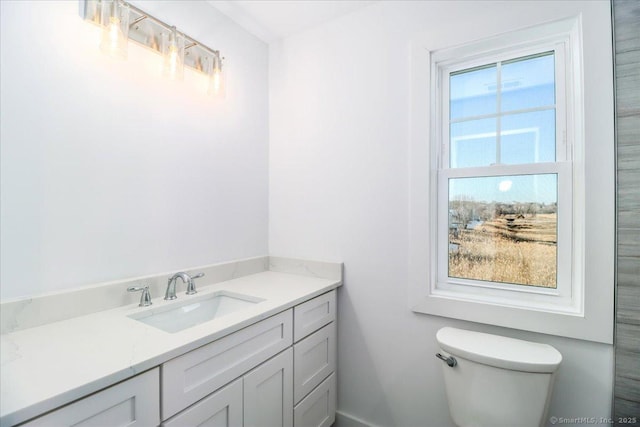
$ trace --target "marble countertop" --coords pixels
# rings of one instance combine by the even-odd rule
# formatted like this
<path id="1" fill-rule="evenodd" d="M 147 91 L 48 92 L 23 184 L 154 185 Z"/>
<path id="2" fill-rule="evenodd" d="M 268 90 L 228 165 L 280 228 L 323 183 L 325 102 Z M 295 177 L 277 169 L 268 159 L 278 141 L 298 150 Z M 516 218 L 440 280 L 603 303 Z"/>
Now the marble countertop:
<path id="1" fill-rule="evenodd" d="M 167 302 L 160 297 L 154 298 L 152 307 L 139 307 L 133 304 L 10 333 L 0 336 L 1 363 L 0 388 L 0 425 L 7 426 L 19 423 L 111 385 L 163 363 L 168 360 L 340 286 L 340 280 L 271 271 L 265 271 L 235 279 L 198 287 L 198 294 L 188 297 L 181 287 L 176 301 Z M 156 308 L 182 304 L 190 298 L 198 298 L 220 290 L 226 290 L 265 299 L 253 306 L 175 333 L 168 333 L 128 317 L 129 315 Z"/>

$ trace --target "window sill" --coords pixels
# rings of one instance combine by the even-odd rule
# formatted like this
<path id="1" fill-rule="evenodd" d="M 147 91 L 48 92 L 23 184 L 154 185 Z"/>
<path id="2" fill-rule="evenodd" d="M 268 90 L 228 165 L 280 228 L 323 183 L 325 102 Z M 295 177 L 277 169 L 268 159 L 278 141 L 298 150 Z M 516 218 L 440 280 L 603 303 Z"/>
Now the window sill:
<path id="1" fill-rule="evenodd" d="M 565 312 L 561 313 L 541 309 L 517 307 L 487 302 L 467 301 L 444 296 L 431 295 L 420 299 L 416 305 L 412 307 L 412 311 L 416 313 L 433 315 L 499 326 L 553 335 L 611 344 L 612 337 L 607 328 L 603 328 L 609 321 L 600 322 L 600 327 L 593 325 L 593 319 L 588 319 L 579 314 Z"/>
<path id="2" fill-rule="evenodd" d="M 443 289 L 437 288 L 431 292 L 428 298 L 434 298 L 482 304 L 487 304 L 492 306 L 507 307 L 522 310 L 530 310 L 538 312 L 545 312 L 577 316 L 581 316 L 585 313 L 578 297 L 573 300 L 569 297 L 564 298 L 550 293 L 531 293 L 521 290 L 515 291 L 511 291 L 488 289 L 479 289 L 472 287 L 465 287 L 469 290 L 466 292 L 460 288 L 453 287 L 452 289 Z"/>

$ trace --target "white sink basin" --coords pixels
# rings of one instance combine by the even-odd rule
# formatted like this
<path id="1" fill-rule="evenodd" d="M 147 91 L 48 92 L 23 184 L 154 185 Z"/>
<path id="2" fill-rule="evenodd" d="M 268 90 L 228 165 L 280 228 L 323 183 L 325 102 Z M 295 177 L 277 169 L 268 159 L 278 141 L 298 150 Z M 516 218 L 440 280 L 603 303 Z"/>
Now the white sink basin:
<path id="1" fill-rule="evenodd" d="M 164 308 L 160 307 L 128 316 L 133 319 L 170 333 L 178 332 L 196 325 L 251 307 L 265 299 L 224 291 L 219 291 L 212 294 L 197 298 L 191 298 L 183 303 Z"/>

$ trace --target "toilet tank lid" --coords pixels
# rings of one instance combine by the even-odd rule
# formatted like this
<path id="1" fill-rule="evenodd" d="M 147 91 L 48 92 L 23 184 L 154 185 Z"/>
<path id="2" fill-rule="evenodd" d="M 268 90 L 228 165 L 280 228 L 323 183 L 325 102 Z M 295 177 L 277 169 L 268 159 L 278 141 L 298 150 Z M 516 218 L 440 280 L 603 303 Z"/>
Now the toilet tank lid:
<path id="1" fill-rule="evenodd" d="M 441 348 L 452 355 L 467 359 L 476 362 L 500 368 L 527 372 L 544 373 L 553 373 L 562 361 L 562 356 L 559 351 L 550 345 L 532 342 L 489 334 L 458 329 L 449 327 L 443 327 L 437 333 L 436 338 Z"/>

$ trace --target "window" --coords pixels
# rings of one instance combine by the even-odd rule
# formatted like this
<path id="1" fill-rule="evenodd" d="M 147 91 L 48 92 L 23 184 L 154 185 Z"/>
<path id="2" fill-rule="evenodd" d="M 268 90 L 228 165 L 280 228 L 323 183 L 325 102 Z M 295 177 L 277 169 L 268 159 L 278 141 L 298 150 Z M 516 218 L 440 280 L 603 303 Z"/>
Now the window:
<path id="1" fill-rule="evenodd" d="M 511 21 L 461 34 L 458 27 L 442 33 L 425 32 L 412 43 L 410 187 L 409 304 L 414 312 L 581 339 L 610 343 L 612 339 L 613 278 L 615 217 L 613 145 L 611 47 L 606 35 L 609 27 L 604 8 L 598 13 L 578 7 L 575 17 L 541 23 L 523 13 L 523 29 L 513 30 Z M 582 37 L 583 25 L 588 36 Z"/>
<path id="2" fill-rule="evenodd" d="M 540 30 L 535 38 L 515 35 L 511 40 L 508 35 L 460 47 L 433 52 L 430 59 L 432 88 L 431 151 L 431 226 L 430 295 L 438 297 L 473 302 L 579 315 L 583 309 L 582 245 L 583 211 L 574 207 L 583 205 L 579 168 L 575 168 L 574 149 L 581 153 L 583 140 L 576 126 L 580 111 L 575 82 L 580 78 L 576 52 L 571 33 L 565 31 L 544 33 Z"/>
<path id="3" fill-rule="evenodd" d="M 435 291 L 474 299 L 499 298 L 517 304 L 536 305 L 541 307 L 562 306 L 565 311 L 571 303 L 572 201 L 572 162 L 568 139 L 566 86 L 565 43 L 562 39 L 523 48 L 509 49 L 479 57 L 439 61 L 435 58 L 440 119 L 435 122 L 440 124 L 434 144 L 437 158 L 437 240 L 435 249 L 437 272 Z"/>

